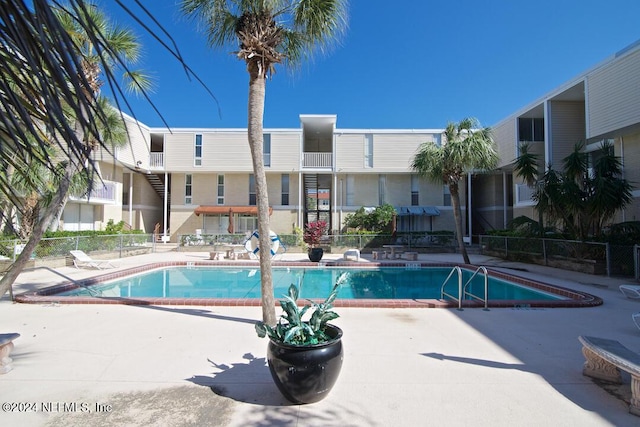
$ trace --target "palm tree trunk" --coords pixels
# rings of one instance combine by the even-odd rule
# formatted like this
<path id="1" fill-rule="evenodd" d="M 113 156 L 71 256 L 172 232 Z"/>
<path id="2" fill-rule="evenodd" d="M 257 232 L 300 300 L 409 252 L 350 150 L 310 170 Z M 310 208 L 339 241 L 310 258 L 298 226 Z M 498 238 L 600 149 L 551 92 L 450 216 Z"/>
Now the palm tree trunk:
<path id="1" fill-rule="evenodd" d="M 269 207 L 267 185 L 263 156 L 263 120 L 266 80 L 264 74 L 259 71 L 255 63 L 249 63 L 248 68 L 250 77 L 249 88 L 248 115 L 248 140 L 251 151 L 256 189 L 258 220 L 260 272 L 261 276 L 261 295 L 262 317 L 264 323 L 272 326 L 276 324 L 275 305 L 271 265 L 271 255 L 270 250 L 271 240 L 269 234 Z"/>
<path id="2" fill-rule="evenodd" d="M 21 273 L 51 222 L 58 214 L 65 204 L 72 176 L 78 171 L 73 162 L 69 162 L 65 170 L 63 177 L 61 177 L 58 190 L 50 204 L 44 209 L 43 214 L 37 223 L 34 227 L 30 237 L 22 252 L 0 280 L 0 296 L 4 295 L 12 286 L 19 274 Z"/>
<path id="3" fill-rule="evenodd" d="M 468 255 L 466 249 L 463 238 L 462 225 L 462 217 L 460 205 L 459 191 L 458 182 L 454 182 L 449 184 L 449 188 L 451 196 L 451 200 L 453 212 L 456 231 L 456 235 L 460 252 L 461 252 L 465 264 L 470 264 L 470 260 Z"/>

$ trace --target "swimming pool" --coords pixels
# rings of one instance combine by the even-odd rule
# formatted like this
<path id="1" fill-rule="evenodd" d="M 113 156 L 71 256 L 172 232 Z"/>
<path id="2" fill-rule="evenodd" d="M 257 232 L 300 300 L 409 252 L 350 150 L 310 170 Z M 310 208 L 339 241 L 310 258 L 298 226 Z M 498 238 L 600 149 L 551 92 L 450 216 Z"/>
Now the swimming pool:
<path id="1" fill-rule="evenodd" d="M 105 275 L 79 283 L 66 283 L 37 293 L 21 295 L 21 302 L 99 303 L 207 305 L 260 305 L 260 274 L 257 268 L 244 265 L 217 267 L 179 263 L 169 265 L 165 263 Z M 417 263 L 392 267 L 373 266 L 364 268 L 316 265 L 278 265 L 273 268 L 274 295 L 278 301 L 292 282 L 300 286 L 301 298 L 324 299 L 339 275 L 347 271 L 347 280 L 340 289 L 335 306 L 399 307 L 450 307 L 458 304 L 441 296 L 441 287 L 454 265 L 431 266 Z M 602 300 L 591 295 L 524 279 L 495 271 L 489 271 L 489 306 L 526 306 L 565 307 L 600 305 Z M 474 295 L 484 296 L 484 278 L 478 275 L 470 282 L 469 289 Z M 458 295 L 457 275 L 447 282 L 446 291 L 450 294 Z M 474 270 L 462 269 L 465 284 Z M 478 305 L 478 301 L 466 300 L 463 305 Z"/>

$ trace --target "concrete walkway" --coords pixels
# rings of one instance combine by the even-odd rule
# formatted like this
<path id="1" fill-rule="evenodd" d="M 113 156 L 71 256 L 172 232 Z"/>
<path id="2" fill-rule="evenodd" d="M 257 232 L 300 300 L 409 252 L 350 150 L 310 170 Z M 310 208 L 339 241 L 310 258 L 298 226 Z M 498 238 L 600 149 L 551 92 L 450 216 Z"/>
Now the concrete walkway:
<path id="1" fill-rule="evenodd" d="M 583 358 L 577 336 L 590 335 L 615 339 L 640 354 L 640 332 L 631 321 L 631 314 L 640 310 L 640 303 L 625 298 L 616 287 L 624 281 L 471 255 L 474 263 L 503 269 L 519 275 L 591 293 L 605 299 L 601 307 L 576 309 L 465 309 L 340 309 L 336 324 L 344 330 L 345 357 L 341 376 L 331 394 L 318 404 L 298 406 L 285 402 L 274 385 L 265 362 L 267 341 L 256 337 L 253 325 L 261 316 L 260 308 L 98 305 L 15 305 L 5 295 L 0 302 L 0 333 L 17 332 L 22 336 L 15 341 L 13 371 L 0 376 L 0 426 L 134 426 L 141 425 L 174 426 L 532 426 L 640 426 L 640 418 L 628 413 L 629 377 L 623 386 L 604 388 L 582 374 Z M 23 273 L 16 284 L 16 293 L 54 284 L 64 276 L 78 279 L 98 272 L 62 266 L 54 273 L 44 269 Z M 165 252 L 122 260 L 120 268 L 165 259 L 204 259 L 208 254 L 195 252 Z M 459 255 L 420 255 L 420 261 L 462 261 Z M 289 254 L 290 259 L 306 259 L 305 254 Z"/>

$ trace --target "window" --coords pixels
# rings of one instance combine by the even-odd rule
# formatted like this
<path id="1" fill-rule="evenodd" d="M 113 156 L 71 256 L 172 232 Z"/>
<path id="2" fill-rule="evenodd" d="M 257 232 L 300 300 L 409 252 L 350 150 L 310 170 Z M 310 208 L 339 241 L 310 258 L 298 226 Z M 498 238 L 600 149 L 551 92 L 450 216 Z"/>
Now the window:
<path id="1" fill-rule="evenodd" d="M 597 144 L 593 144 L 589 147 L 586 148 L 587 154 L 587 177 L 590 179 L 595 179 L 596 175 L 595 168 L 598 162 L 605 156 L 615 156 L 613 145 L 615 140 L 609 139 L 608 140 L 604 140 Z M 593 149 L 588 149 L 591 147 L 598 147 Z M 607 150 L 604 149 L 605 145 L 606 143 Z"/>
<path id="2" fill-rule="evenodd" d="M 243 215 L 237 215 L 235 227 L 236 233 L 243 233 L 249 231 L 256 230 L 258 227 L 257 220 L 257 216 Z"/>
<path id="3" fill-rule="evenodd" d="M 444 188 L 443 193 L 443 206 L 451 206 L 451 197 L 450 190 L 448 185 L 444 185 L 443 188 Z"/>
<path id="4" fill-rule="evenodd" d="M 252 173 L 249 176 L 249 205 L 257 205 L 257 199 L 255 181 L 255 177 Z"/>
<path id="5" fill-rule="evenodd" d="M 195 142 L 194 161 L 194 165 L 197 166 L 201 166 L 202 164 L 202 135 L 200 134 L 196 134 L 195 137 Z"/>
<path id="6" fill-rule="evenodd" d="M 271 165 L 271 135 L 269 134 L 263 134 L 263 162 L 265 167 L 270 167 Z"/>
<path id="7" fill-rule="evenodd" d="M 418 206 L 419 204 L 419 189 L 418 176 L 416 175 L 411 175 L 411 205 L 414 206 Z"/>
<path id="8" fill-rule="evenodd" d="M 386 179 L 386 175 L 381 174 L 380 176 L 379 174 L 379 198 L 378 205 L 381 206 L 385 204 L 385 199 Z"/>
<path id="9" fill-rule="evenodd" d="M 190 174 L 186 174 L 185 177 L 185 204 L 188 205 L 192 204 L 192 175 Z"/>
<path id="10" fill-rule="evenodd" d="M 365 149 L 364 160 L 364 167 L 368 168 L 372 168 L 373 166 L 373 135 L 371 134 L 366 134 L 365 137 L 365 144 L 364 151 Z"/>
<path id="11" fill-rule="evenodd" d="M 544 142 L 544 118 L 518 118 L 518 129 L 519 141 L 534 142 Z"/>
<path id="12" fill-rule="evenodd" d="M 285 206 L 290 204 L 289 203 L 289 174 L 282 174 L 281 179 L 281 204 Z"/>
<path id="13" fill-rule="evenodd" d="M 347 206 L 351 206 L 355 205 L 355 195 L 354 191 L 355 185 L 355 179 L 354 175 L 347 175 L 346 180 L 346 204 Z"/>
<path id="14" fill-rule="evenodd" d="M 217 204 L 220 205 L 224 205 L 224 186 L 225 180 L 224 175 L 218 175 L 217 180 Z"/>

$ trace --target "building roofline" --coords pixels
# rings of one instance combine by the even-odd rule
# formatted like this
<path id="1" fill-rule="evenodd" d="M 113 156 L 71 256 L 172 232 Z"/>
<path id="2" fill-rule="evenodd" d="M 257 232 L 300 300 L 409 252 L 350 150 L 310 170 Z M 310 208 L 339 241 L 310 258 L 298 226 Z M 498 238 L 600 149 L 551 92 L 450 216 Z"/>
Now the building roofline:
<path id="1" fill-rule="evenodd" d="M 336 128 L 333 134 L 360 134 L 364 133 L 383 134 L 441 134 L 445 129 L 386 129 L 364 128 L 360 129 L 354 128 L 348 128 L 344 129 Z M 247 128 L 183 128 L 147 127 L 150 133 L 247 133 Z M 264 133 L 293 133 L 302 134 L 303 128 L 263 128 Z"/>
<path id="2" fill-rule="evenodd" d="M 493 127 L 498 127 L 518 117 L 524 113 L 534 108 L 548 100 L 577 85 L 584 82 L 590 74 L 592 74 L 602 68 L 609 65 L 634 52 L 640 50 L 640 38 L 634 42 L 619 50 L 580 74 L 546 93 L 540 97 L 520 108 L 513 113 L 498 121 Z"/>
<path id="3" fill-rule="evenodd" d="M 336 128 L 334 132 L 336 134 L 360 133 L 385 134 L 405 134 L 409 133 L 414 134 L 423 134 L 421 133 L 430 134 L 440 134 L 444 132 L 444 129 L 393 129 L 389 128 L 385 129 L 365 128 L 361 129 L 353 128 Z"/>

